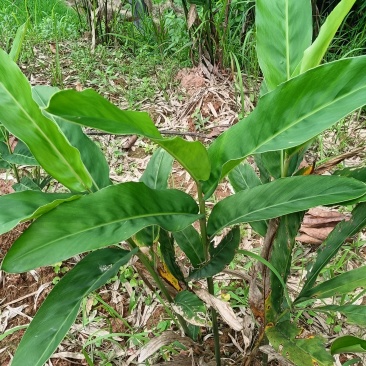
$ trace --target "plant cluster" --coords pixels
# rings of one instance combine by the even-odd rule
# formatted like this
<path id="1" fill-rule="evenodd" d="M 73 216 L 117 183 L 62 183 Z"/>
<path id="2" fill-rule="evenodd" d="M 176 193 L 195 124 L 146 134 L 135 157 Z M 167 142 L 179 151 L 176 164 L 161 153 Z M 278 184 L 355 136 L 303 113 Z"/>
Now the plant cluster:
<path id="1" fill-rule="evenodd" d="M 32 160 L 26 164 L 39 166 L 51 177 L 64 186 L 66 193 L 49 193 L 24 185 L 28 189 L 0 197 L 0 234 L 9 231 L 21 221 L 32 220 L 32 224 L 14 243 L 3 260 L 1 269 L 12 274 L 63 261 L 77 254 L 89 252 L 55 286 L 40 308 L 24 335 L 12 362 L 12 366 L 23 365 L 25 360 L 32 365 L 44 365 L 74 322 L 84 298 L 115 275 L 135 254 L 157 283 L 174 320 L 188 337 L 199 341 L 201 326 L 211 326 L 215 341 L 216 364 L 221 366 L 219 328 L 220 315 L 235 331 L 243 328 L 230 307 L 214 296 L 214 278 L 238 253 L 259 261 L 250 277 L 248 301 L 258 328 L 257 342 L 246 361 L 249 365 L 264 338 L 284 357 L 297 365 L 333 365 L 333 355 L 342 352 L 364 352 L 366 341 L 352 336 L 338 337 L 329 347 L 321 336 L 303 336 L 297 317 L 299 311 L 342 313 L 350 323 L 365 325 L 366 306 L 355 304 L 352 295 L 340 305 L 320 305 L 319 300 L 346 296 L 366 286 L 366 266 L 351 270 L 319 283 L 318 276 L 348 238 L 361 231 L 366 226 L 366 168 L 343 169 L 330 176 L 307 175 L 299 166 L 314 137 L 366 103 L 366 56 L 345 58 L 326 64 L 321 62 L 338 28 L 356 0 L 342 0 L 332 11 L 313 42 L 311 1 L 257 0 L 255 17 L 258 61 L 264 77 L 261 96 L 253 112 L 223 133 L 207 148 L 200 142 L 162 136 L 147 113 L 121 110 L 91 89 L 80 92 L 43 86 L 31 86 L 14 61 L 14 53 L 0 52 L 0 140 L 2 165 L 17 168 L 17 154 Z M 320 247 L 299 291 L 293 298 L 289 295 L 287 282 L 291 267 L 295 238 L 306 210 L 319 205 L 353 205 L 352 219 L 337 225 Z M 112 184 L 109 177 L 109 167 L 101 151 L 83 132 L 82 126 L 120 135 L 137 134 L 159 145 L 139 182 Z M 197 198 L 169 187 L 167 183 L 174 159 L 189 173 L 196 185 Z M 264 237 L 261 255 L 240 249 L 242 223 L 249 223 L 258 234 Z M 178 295 L 172 296 L 155 270 L 155 246 L 159 246 L 162 265 L 177 281 Z M 206 204 L 221 180 L 228 175 L 236 193 L 215 203 L 210 213 Z M 185 254 L 190 267 L 189 275 L 182 273 L 175 252 L 176 245 Z M 11 148 L 10 135 L 19 138 L 22 153 Z M 253 154 L 260 175 L 244 160 Z M 201 279 L 207 280 L 207 291 L 196 284 Z M 214 238 L 224 232 L 219 244 L 214 246 Z M 208 322 L 207 307 L 211 308 Z"/>

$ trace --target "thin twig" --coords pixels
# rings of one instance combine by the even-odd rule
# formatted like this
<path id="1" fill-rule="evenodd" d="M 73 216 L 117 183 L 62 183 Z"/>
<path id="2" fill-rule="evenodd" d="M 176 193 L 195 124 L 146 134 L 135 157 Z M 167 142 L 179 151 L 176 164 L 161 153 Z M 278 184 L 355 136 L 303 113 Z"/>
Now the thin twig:
<path id="1" fill-rule="evenodd" d="M 211 139 L 209 136 L 202 134 L 194 132 L 186 131 L 187 132 L 181 131 L 173 131 L 161 130 L 160 133 L 164 135 L 168 135 L 187 136 L 198 137 L 200 138 Z M 115 134 L 108 133 L 104 132 L 101 132 L 87 131 L 86 134 L 90 136 L 98 136 L 117 135 Z"/>

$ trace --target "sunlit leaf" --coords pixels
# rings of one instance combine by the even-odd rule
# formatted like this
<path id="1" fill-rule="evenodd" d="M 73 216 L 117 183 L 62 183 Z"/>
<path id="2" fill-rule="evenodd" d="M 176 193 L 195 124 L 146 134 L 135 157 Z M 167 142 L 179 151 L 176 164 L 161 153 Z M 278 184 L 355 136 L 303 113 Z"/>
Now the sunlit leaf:
<path id="1" fill-rule="evenodd" d="M 1 122 L 8 131 L 26 144 L 36 159 L 48 173 L 71 190 L 82 192 L 90 189 L 92 184 L 91 178 L 81 160 L 79 151 L 70 145 L 55 123 L 43 116 L 37 104 L 32 98 L 30 85 L 27 80 L 18 67 L 9 57 L 4 51 L 0 50 L 0 97 L 1 101 L 0 118 Z"/>
<path id="2" fill-rule="evenodd" d="M 219 181 L 248 155 L 284 149 L 300 145 L 314 137 L 354 110 L 364 105 L 366 100 L 366 75 L 364 71 L 366 67 L 366 56 L 345 59 L 319 66 L 281 84 L 274 90 L 263 96 L 259 101 L 255 110 L 247 117 L 231 127 L 217 138 L 209 148 L 208 152 L 211 164 L 211 174 L 209 180 L 203 184 L 206 199 L 213 193 Z M 327 85 L 326 90 L 323 85 Z"/>

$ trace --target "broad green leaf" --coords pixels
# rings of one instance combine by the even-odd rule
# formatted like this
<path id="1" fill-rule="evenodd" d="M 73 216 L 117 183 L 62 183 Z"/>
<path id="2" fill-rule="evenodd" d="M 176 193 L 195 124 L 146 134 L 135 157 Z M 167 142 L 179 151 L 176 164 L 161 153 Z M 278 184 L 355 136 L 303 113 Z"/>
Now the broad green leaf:
<path id="1" fill-rule="evenodd" d="M 300 145 L 314 137 L 331 126 L 349 113 L 365 104 L 366 98 L 366 56 L 340 60 L 314 68 L 284 83 L 260 99 L 256 108 L 249 116 L 231 127 L 217 138 L 208 150 L 209 158 L 211 162 L 211 175 L 209 180 L 203 184 L 206 198 L 212 194 L 219 181 L 223 177 L 248 155 L 285 149 Z"/>
<path id="2" fill-rule="evenodd" d="M 318 66 L 321 62 L 331 42 L 342 22 L 354 4 L 356 0 L 342 0 L 334 9 L 329 15 L 324 23 L 320 29 L 320 31 L 316 39 L 311 46 L 306 49 L 304 53 L 303 58 L 301 62 L 300 73 L 304 72 L 311 68 Z"/>
<path id="3" fill-rule="evenodd" d="M 143 174 L 140 179 L 140 182 L 142 182 L 150 188 L 155 189 L 166 189 L 168 186 L 168 179 L 171 172 L 173 162 L 173 158 L 164 150 L 159 148 L 155 151 L 150 160 Z M 154 226 L 152 227 L 147 227 L 138 232 L 135 236 L 135 240 L 141 245 L 150 246 L 154 244 L 158 239 L 159 235 L 159 226 Z"/>
<path id="4" fill-rule="evenodd" d="M 245 164 L 240 164 L 236 167 L 229 173 L 228 177 L 233 188 L 235 192 L 243 191 L 244 190 L 258 186 L 262 184 L 259 178 L 253 168 L 247 163 L 243 163 Z"/>
<path id="5" fill-rule="evenodd" d="M 224 237 L 217 247 L 213 247 L 213 243 L 210 243 L 210 260 L 206 263 L 200 268 L 192 271 L 188 277 L 190 280 L 211 277 L 221 272 L 233 259 L 240 242 L 240 231 L 239 227 L 235 227 Z"/>
<path id="6" fill-rule="evenodd" d="M 201 299 L 195 294 L 191 292 L 185 290 L 178 293 L 175 298 L 173 307 L 175 312 L 181 315 L 185 320 L 191 324 L 199 326 L 207 326 L 208 320 L 206 314 L 206 309 L 205 305 Z"/>
<path id="7" fill-rule="evenodd" d="M 295 212 L 300 212 L 319 205 L 328 205 L 337 203 L 351 199 L 350 197 L 356 198 L 364 194 L 366 186 L 365 184 L 356 180 L 349 178 L 330 176 L 295 176 L 281 179 L 237 193 L 224 199 L 215 205 L 208 220 L 208 235 L 212 236 L 227 226 L 234 225 L 239 223 L 265 220 L 289 214 Z"/>
<path id="8" fill-rule="evenodd" d="M 127 263 L 137 250 L 131 252 L 117 248 L 107 248 L 90 253 L 84 258 L 70 271 L 66 274 L 52 290 L 41 306 L 28 328 L 21 341 L 12 361 L 12 366 L 23 366 L 26 361 L 28 365 L 37 366 L 42 366 L 51 356 L 74 322 L 78 313 L 83 298 L 93 291 L 106 283 L 109 279 L 117 274 L 121 266 Z"/>
<path id="9" fill-rule="evenodd" d="M 46 111 L 51 114 L 62 118 L 68 121 L 94 128 L 114 134 L 135 134 L 147 137 L 162 147 L 178 161 L 192 176 L 196 180 L 207 180 L 210 173 L 210 165 L 205 147 L 198 141 L 190 142 L 177 137 L 170 139 L 163 138 L 148 115 L 149 114 L 143 112 L 123 111 L 118 108 L 94 91 L 89 89 L 82 92 L 77 92 L 73 90 L 67 90 L 56 93 L 51 99 L 48 107 Z"/>
<path id="10" fill-rule="evenodd" d="M 71 145 L 78 149 L 84 164 L 91 176 L 93 181 L 93 190 L 95 191 L 110 185 L 112 184 L 109 178 L 109 167 L 105 157 L 100 149 L 89 137 L 85 135 L 80 126 L 65 121 L 61 118 L 50 115 L 45 112 L 46 117 L 54 121 L 60 128 Z M 46 108 L 52 95 L 58 92 L 59 88 L 44 86 L 37 86 L 32 88 L 32 94 L 33 98 L 41 108 Z"/>
<path id="11" fill-rule="evenodd" d="M 0 98 L 1 102 L 0 115 L 0 121 L 9 132 L 24 142 L 28 147 L 36 159 L 47 172 L 64 185 L 71 190 L 82 192 L 86 190 L 90 190 L 92 183 L 91 178 L 84 166 L 81 160 L 79 151 L 70 145 L 64 136 L 56 125 L 42 114 L 38 106 L 32 98 L 30 85 L 27 80 L 18 67 L 9 57 L 4 51 L 0 50 Z"/>
<path id="12" fill-rule="evenodd" d="M 208 179 L 210 175 L 210 163 L 207 151 L 203 144 L 201 142 L 197 141 L 190 142 L 178 137 L 171 139 L 153 139 L 151 140 L 158 144 L 174 157 L 192 177 L 194 179 L 197 181 L 204 181 Z"/>
<path id="13" fill-rule="evenodd" d="M 41 189 L 32 179 L 27 176 L 23 176 L 20 180 L 20 182 L 13 185 L 12 188 L 15 190 L 13 191 L 19 192 L 28 190 L 41 191 Z"/>
<path id="14" fill-rule="evenodd" d="M 4 259 L 2 269 L 8 272 L 22 272 L 45 265 L 49 265 L 63 260 L 77 254 L 111 245 L 127 239 L 146 226 L 158 225 L 169 231 L 180 231 L 201 217 L 198 213 L 198 207 L 196 203 L 189 195 L 177 190 L 152 190 L 142 183 L 130 182 L 107 187 L 95 193 L 83 196 L 79 200 L 62 205 L 37 220 L 11 247 Z"/>
<path id="15" fill-rule="evenodd" d="M 331 347 L 331 354 L 348 353 L 365 353 L 366 351 L 366 340 L 357 337 L 351 336 L 345 336 L 337 338 L 332 344 Z"/>
<path id="16" fill-rule="evenodd" d="M 228 177 L 233 188 L 236 193 L 240 191 L 246 190 L 246 189 L 261 185 L 262 183 L 254 170 L 248 163 L 243 163 L 245 164 L 240 164 L 236 167 L 229 173 Z M 265 236 L 269 224 L 265 221 L 257 221 L 250 224 L 255 231 L 262 236 Z"/>
<path id="17" fill-rule="evenodd" d="M 340 296 L 349 293 L 353 291 L 359 287 L 366 288 L 366 266 L 363 266 L 344 273 L 339 275 L 316 286 L 306 291 L 302 294 L 302 298 L 296 301 L 297 304 L 305 299 L 314 298 L 318 299 L 327 298 L 335 296 Z"/>
<path id="18" fill-rule="evenodd" d="M 266 328 L 266 334 L 271 344 L 275 350 L 288 359 L 296 365 L 307 366 L 312 366 L 316 365 L 321 366 L 333 366 L 333 358 L 329 352 L 325 348 L 324 340 L 319 336 L 311 336 L 307 338 L 301 338 L 301 329 L 297 328 L 296 325 L 287 320 L 276 324 L 270 323 Z"/>
<path id="19" fill-rule="evenodd" d="M 306 279 L 305 283 L 298 297 L 294 303 L 306 300 L 308 298 L 303 295 L 314 285 L 317 278 L 322 269 L 323 269 L 336 254 L 348 237 L 351 237 L 361 231 L 366 225 L 366 203 L 363 203 L 356 206 L 352 212 L 352 216 L 350 220 L 341 222 L 337 225 L 318 249 L 315 262 L 308 273 Z"/>
<path id="20" fill-rule="evenodd" d="M 174 245 L 174 240 L 166 230 L 161 230 L 159 239 L 160 247 L 160 251 L 165 264 L 171 273 L 176 279 L 180 281 L 185 282 L 184 276 L 180 268 L 176 262 L 176 257 Z"/>
<path id="21" fill-rule="evenodd" d="M 10 58 L 15 62 L 17 62 L 19 58 L 21 50 L 24 40 L 27 30 L 29 21 L 28 20 L 18 28 L 15 36 L 13 42 L 11 49 L 9 53 Z"/>
<path id="22" fill-rule="evenodd" d="M 12 153 L 8 152 L 4 154 L 2 154 L 2 158 L 10 164 L 22 165 L 33 166 L 39 166 L 39 164 L 32 154 L 28 148 L 23 142 L 19 140 Z"/>
<path id="23" fill-rule="evenodd" d="M 52 115 L 60 117 L 67 121 L 102 130 L 114 134 L 136 134 L 151 138 L 160 138 L 161 136 L 158 130 L 146 112 L 126 111 L 118 108 L 93 90 L 89 89 L 79 92 L 70 89 L 61 91 L 53 95 L 48 106 L 45 110 Z"/>
<path id="24" fill-rule="evenodd" d="M 257 53 L 259 64 L 263 73 L 268 89 L 272 90 L 280 84 L 290 78 L 293 72 L 300 61 L 306 48 L 310 46 L 312 35 L 312 17 L 311 0 L 305 0 L 297 1 L 289 0 L 256 0 L 256 25 Z"/>
<path id="25" fill-rule="evenodd" d="M 10 168 L 10 166 L 8 162 L 3 159 L 4 154 L 6 157 L 9 153 L 8 147 L 7 146 L 5 142 L 1 141 L 0 142 L 0 168 L 2 169 L 6 169 Z M 0 136 L 1 138 L 1 134 Z"/>
<path id="26" fill-rule="evenodd" d="M 187 226 L 184 230 L 175 232 L 173 234 L 175 240 L 182 251 L 183 251 L 190 261 L 193 267 L 198 267 L 205 261 L 205 257 L 202 243 L 201 238 L 199 234 L 196 229 L 192 226 Z"/>
<path id="27" fill-rule="evenodd" d="M 0 197 L 0 235 L 12 229 L 21 222 L 36 218 L 51 210 L 66 201 L 75 200 L 81 196 L 69 194 L 48 193 L 33 191 L 23 191 L 1 196 Z"/>
<path id="28" fill-rule="evenodd" d="M 312 308 L 313 311 L 318 312 L 339 312 L 347 318 L 347 323 L 354 324 L 361 326 L 366 326 L 366 305 L 327 305 L 320 307 Z"/>
<path id="29" fill-rule="evenodd" d="M 166 189 L 168 185 L 167 183 L 170 175 L 173 163 L 173 158 L 162 149 L 157 149 L 152 156 L 143 174 L 140 179 L 140 182 L 142 182 L 149 187 L 153 189 Z"/>
<path id="30" fill-rule="evenodd" d="M 284 290 L 282 283 L 287 283 L 287 279 L 291 269 L 293 248 L 295 244 L 295 238 L 297 235 L 305 212 L 296 212 L 292 214 L 283 216 L 279 218 L 279 222 L 274 240 L 273 241 L 270 262 L 280 274 L 283 281 L 280 281 L 272 271 L 270 275 L 271 291 L 270 293 L 272 306 L 271 311 L 277 315 L 283 312 Z"/>
<path id="31" fill-rule="evenodd" d="M 362 167 L 360 168 L 345 168 L 341 170 L 337 170 L 332 174 L 335 175 L 353 178 L 359 180 L 363 182 L 366 182 L 366 167 Z"/>

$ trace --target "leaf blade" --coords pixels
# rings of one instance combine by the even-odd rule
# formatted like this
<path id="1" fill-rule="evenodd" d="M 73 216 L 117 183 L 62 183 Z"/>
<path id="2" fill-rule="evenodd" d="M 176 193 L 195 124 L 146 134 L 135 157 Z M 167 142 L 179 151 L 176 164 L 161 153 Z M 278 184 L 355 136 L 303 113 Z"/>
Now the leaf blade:
<path id="1" fill-rule="evenodd" d="M 304 1 L 274 0 L 270 1 L 264 0 L 256 0 L 256 6 L 257 52 L 259 63 L 266 81 L 267 87 L 272 90 L 281 83 L 289 79 L 302 58 L 304 50 L 311 45 L 312 31 L 311 5 L 310 1 Z M 301 17 L 297 16 L 301 13 Z"/>
<path id="2" fill-rule="evenodd" d="M 4 51 L 0 50 L 0 95 L 2 103 L 2 107 L 0 110 L 0 119 L 5 128 L 11 133 L 16 136 L 26 144 L 36 159 L 48 173 L 67 187 L 72 190 L 81 192 L 90 189 L 92 184 L 91 179 L 80 158 L 80 152 L 70 145 L 54 123 L 42 115 L 37 104 L 33 100 L 31 94 L 30 85 L 25 77 L 17 66 Z M 20 88 L 23 93 L 18 93 Z"/>
<path id="3" fill-rule="evenodd" d="M 42 366 L 48 359 L 64 337 L 76 318 L 82 299 L 91 292 L 106 283 L 108 279 L 114 276 L 122 265 L 126 264 L 132 256 L 137 250 L 129 252 L 121 249 L 113 248 L 106 248 L 91 253 L 80 261 L 73 269 L 66 274 L 54 288 L 41 306 L 22 339 L 12 361 L 12 365 L 17 366 L 24 365 L 24 360 L 35 366 Z"/>
<path id="4" fill-rule="evenodd" d="M 63 205 L 43 216 L 30 226 L 11 247 L 4 259 L 2 267 L 7 272 L 20 272 L 61 261 L 76 254 L 114 244 L 127 239 L 146 226 L 158 225 L 169 231 L 179 231 L 201 217 L 198 213 L 198 207 L 196 203 L 189 195 L 177 190 L 152 190 L 142 183 L 131 182 L 107 187 L 95 193 L 83 196 L 77 201 Z M 76 220 L 69 220 L 76 217 Z"/>
<path id="5" fill-rule="evenodd" d="M 248 222 L 268 219 L 281 216 L 295 212 L 303 211 L 318 205 L 333 204 L 348 200 L 348 197 L 353 195 L 360 196 L 364 194 L 365 184 L 349 178 L 345 180 L 338 180 L 342 177 L 324 176 L 295 176 L 281 179 L 237 193 L 224 199 L 215 205 L 208 220 L 208 234 L 210 237 L 226 226 L 233 225 L 243 222 Z M 266 200 L 261 198 L 266 196 Z"/>
<path id="6" fill-rule="evenodd" d="M 366 56 L 345 59 L 319 66 L 283 83 L 271 92 L 266 94 L 260 99 L 256 108 L 248 117 L 240 121 L 219 136 L 209 148 L 208 152 L 211 165 L 211 174 L 209 180 L 203 184 L 206 198 L 212 194 L 219 181 L 248 155 L 285 149 L 300 145 L 314 137 L 354 110 L 365 104 L 366 96 L 366 75 L 362 72 L 366 67 Z M 326 94 L 324 90 L 324 84 L 328 85 Z"/>
<path id="7" fill-rule="evenodd" d="M 36 191 L 24 191 L 8 194 L 9 195 L 0 196 L 0 235 L 10 230 L 21 222 L 35 218 L 54 208 L 65 201 L 72 200 L 79 198 L 81 196 L 69 194 L 47 193 Z"/>

